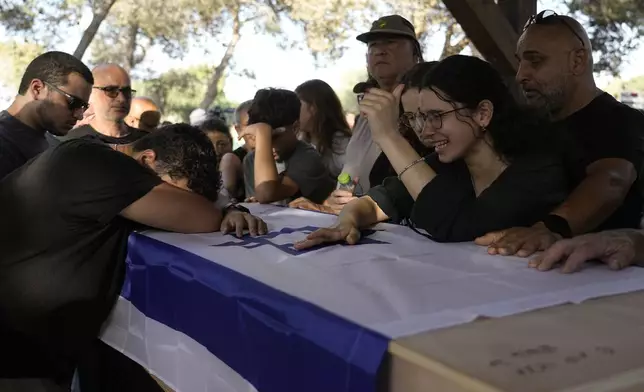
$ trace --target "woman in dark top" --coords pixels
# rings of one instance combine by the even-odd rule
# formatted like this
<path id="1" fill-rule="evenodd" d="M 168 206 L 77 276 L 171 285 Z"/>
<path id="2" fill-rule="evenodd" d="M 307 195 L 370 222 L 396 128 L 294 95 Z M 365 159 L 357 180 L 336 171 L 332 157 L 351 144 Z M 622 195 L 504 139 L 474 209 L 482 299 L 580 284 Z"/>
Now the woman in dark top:
<path id="1" fill-rule="evenodd" d="M 447 242 L 469 241 L 488 232 L 514 226 L 529 226 L 538 221 L 565 198 L 567 186 L 560 160 L 545 153 L 545 134 L 536 129 L 538 124 L 526 114 L 520 112 L 501 77 L 489 63 L 474 57 L 458 55 L 443 60 L 424 76 L 397 87 L 392 94 L 376 89 L 371 89 L 361 102 L 361 111 L 369 119 L 374 140 L 382 147 L 398 176 L 387 178 L 381 186 L 373 188 L 364 196 L 348 204 L 339 215 L 337 223 L 331 228 L 319 230 L 295 246 L 302 249 L 324 242 L 344 240 L 350 243 L 358 242 L 361 228 L 383 221 L 403 222 L 436 241 Z M 436 151 L 422 159 L 397 130 L 398 106 L 401 99 L 405 111 L 401 118 L 415 130 L 423 144 L 433 146 Z"/>

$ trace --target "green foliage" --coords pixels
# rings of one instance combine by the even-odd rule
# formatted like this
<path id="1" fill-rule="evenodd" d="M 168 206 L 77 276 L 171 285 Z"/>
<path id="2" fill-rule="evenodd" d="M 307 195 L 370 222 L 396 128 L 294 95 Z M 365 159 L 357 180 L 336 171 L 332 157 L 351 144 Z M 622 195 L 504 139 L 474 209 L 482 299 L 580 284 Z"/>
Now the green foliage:
<path id="1" fill-rule="evenodd" d="M 600 56 L 595 56 L 595 71 L 608 71 L 614 75 L 618 74 L 624 58 L 639 46 L 641 38 L 644 33 L 644 1 L 640 0 L 566 0 L 567 5 L 572 13 L 585 15 L 588 19 L 587 28 L 593 49 Z"/>
<path id="2" fill-rule="evenodd" d="M 342 78 L 342 85 L 335 88 L 336 93 L 340 99 L 344 110 L 349 113 L 357 114 L 359 111 L 356 95 L 353 91 L 353 87 L 359 82 L 367 80 L 367 74 L 366 69 L 357 69 L 346 73 Z"/>
<path id="3" fill-rule="evenodd" d="M 32 28 L 36 13 L 38 12 L 38 9 L 34 7 L 34 3 L 30 1 L 8 0 L 0 0 L 0 24 L 10 31 L 24 31 Z"/>
<path id="4" fill-rule="evenodd" d="M 644 75 L 643 75 L 627 80 L 615 79 L 603 90 L 616 97 L 618 97 L 621 91 L 632 91 L 637 92 L 644 93 Z"/>
<path id="5" fill-rule="evenodd" d="M 154 45 L 159 45 L 170 58 L 177 58 L 183 55 L 188 47 L 188 40 L 191 35 L 199 34 L 207 27 L 195 16 L 200 12 L 204 12 L 202 1 L 198 0 L 179 0 L 170 2 L 163 0 L 136 0 L 134 1 L 117 1 L 111 11 L 91 46 L 92 60 L 95 63 L 113 62 L 121 64 L 128 69 L 133 69 L 144 60 L 148 50 Z M 221 4 L 212 0 L 209 4 L 211 14 L 221 10 Z"/>
<path id="6" fill-rule="evenodd" d="M 38 44 L 30 43 L 23 43 L 15 41 L 10 41 L 0 42 L 0 67 L 5 70 L 9 70 L 9 72 L 0 72 L 0 82 L 6 86 L 17 90 L 21 79 L 28 64 L 36 57 L 44 52 L 44 48 Z"/>
<path id="7" fill-rule="evenodd" d="M 133 83 L 139 95 L 150 97 L 161 106 L 165 118 L 173 119 L 172 121 L 180 121 L 187 122 L 189 119 L 189 115 L 194 109 L 198 107 L 205 93 L 208 81 L 212 72 L 212 68 L 206 65 L 202 65 L 185 69 L 177 69 L 171 70 L 157 77 Z M 237 105 L 227 100 L 224 95 L 220 92 L 214 104 L 224 107 L 229 107 Z"/>

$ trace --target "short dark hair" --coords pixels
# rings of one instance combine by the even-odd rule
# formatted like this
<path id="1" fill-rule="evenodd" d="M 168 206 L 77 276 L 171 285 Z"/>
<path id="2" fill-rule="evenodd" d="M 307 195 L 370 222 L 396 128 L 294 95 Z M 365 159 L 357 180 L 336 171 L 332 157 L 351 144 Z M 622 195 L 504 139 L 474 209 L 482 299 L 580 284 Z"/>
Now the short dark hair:
<path id="1" fill-rule="evenodd" d="M 217 163 L 217 158 L 213 145 L 204 132 L 197 128 L 185 123 L 164 126 L 134 142 L 132 149 L 136 152 L 147 150 L 153 150 L 156 155 L 157 174 L 167 175 L 176 180 L 184 178 L 188 180 L 188 187 L 194 192 L 203 196 L 212 201 L 217 199 L 221 181 Z"/>
<path id="2" fill-rule="evenodd" d="M 219 118 L 209 118 L 199 125 L 200 129 L 207 134 L 214 132 L 219 132 L 224 134 L 232 139 L 229 126 L 225 122 Z"/>
<path id="3" fill-rule="evenodd" d="M 266 123 L 274 129 L 281 127 L 290 126 L 299 120 L 301 103 L 296 93 L 292 91 L 281 89 L 261 89 L 256 93 L 249 111 L 249 125 L 260 123 Z"/>
<path id="4" fill-rule="evenodd" d="M 18 93 L 23 96 L 27 91 L 32 80 L 37 79 L 47 82 L 55 86 L 65 85 L 68 81 L 68 76 L 72 73 L 78 73 L 89 85 L 94 85 L 94 79 L 90 70 L 82 61 L 67 53 L 56 51 L 51 51 L 37 56 L 27 67 L 20 83 Z"/>

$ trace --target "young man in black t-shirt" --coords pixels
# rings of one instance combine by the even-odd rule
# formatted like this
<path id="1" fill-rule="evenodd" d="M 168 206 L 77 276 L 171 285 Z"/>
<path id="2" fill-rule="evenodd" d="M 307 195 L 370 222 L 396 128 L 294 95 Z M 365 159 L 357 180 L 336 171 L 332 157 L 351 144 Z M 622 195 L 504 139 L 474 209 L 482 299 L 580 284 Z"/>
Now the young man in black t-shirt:
<path id="1" fill-rule="evenodd" d="M 93 81 L 92 73 L 80 60 L 66 53 L 60 52 L 47 52 L 35 58 L 27 67 L 21 81 L 16 98 L 8 109 L 0 112 L 0 180 L 5 176 L 48 148 L 47 131 L 57 135 L 65 135 L 82 116 L 83 112 L 87 107 Z"/>
<path id="2" fill-rule="evenodd" d="M 550 115 L 563 140 L 564 149 L 563 156 L 571 184 L 571 192 L 566 201 L 532 228 L 514 228 L 493 233 L 477 239 L 477 243 L 487 246 L 490 254 L 529 256 L 537 251 L 544 250 L 561 238 L 600 230 L 638 227 L 642 215 L 643 197 L 638 183 L 644 162 L 644 114 L 621 103 L 596 87 L 593 76 L 592 50 L 587 34 L 581 25 L 573 18 L 543 12 L 532 17 L 518 42 L 517 52 L 520 62 L 517 77 L 529 105 L 542 109 Z"/>
<path id="3" fill-rule="evenodd" d="M 247 213 L 233 210 L 225 215 L 213 205 L 218 193 L 219 176 L 214 149 L 206 136 L 198 129 L 182 124 L 165 127 L 135 142 L 130 156 L 116 151 L 93 138 L 81 138 L 68 141 L 50 149 L 8 176 L 0 184 L 0 256 L 0 377 L 49 378 L 61 384 L 69 381 L 70 373 L 86 353 L 111 309 L 121 289 L 128 236 L 136 224 L 184 233 L 209 232 L 219 230 L 240 232 L 247 227 L 252 235 L 265 233 L 266 224 Z"/>

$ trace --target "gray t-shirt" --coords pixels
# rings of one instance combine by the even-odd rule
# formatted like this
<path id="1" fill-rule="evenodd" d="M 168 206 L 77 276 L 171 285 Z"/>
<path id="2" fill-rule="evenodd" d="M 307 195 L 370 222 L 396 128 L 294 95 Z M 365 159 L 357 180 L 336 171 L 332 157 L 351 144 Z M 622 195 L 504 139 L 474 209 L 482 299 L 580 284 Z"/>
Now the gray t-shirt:
<path id="1" fill-rule="evenodd" d="M 358 185 L 356 189 L 357 193 L 365 193 L 373 186 L 379 185 L 377 184 L 370 184 L 370 174 L 375 163 L 382 151 L 378 145 L 373 140 L 367 119 L 361 116 L 357 121 L 350 140 L 346 148 L 345 161 L 342 171 L 348 173 L 352 179 L 358 178 Z"/>
<path id="2" fill-rule="evenodd" d="M 0 111 L 0 180 L 13 171 L 44 151 L 48 148 L 48 143 L 45 137 L 45 133 L 34 129 L 21 122 L 6 111 Z"/>
<path id="3" fill-rule="evenodd" d="M 351 136 L 341 132 L 335 132 L 332 142 L 332 148 L 326 151 L 322 157 L 324 163 L 329 171 L 332 178 L 336 181 L 345 164 L 346 149 Z"/>
<path id="4" fill-rule="evenodd" d="M 298 186 L 299 190 L 298 194 L 294 195 L 293 199 L 302 196 L 316 203 L 322 203 L 333 190 L 335 186 L 335 182 L 329 173 L 321 157 L 313 146 L 301 141 L 298 141 L 294 151 L 284 162 L 284 170 L 280 172 L 278 162 L 278 173 L 282 176 L 287 176 L 295 182 Z M 245 187 L 247 197 L 254 196 L 254 164 L 255 152 L 253 151 L 246 156 L 243 162 L 243 166 Z"/>

